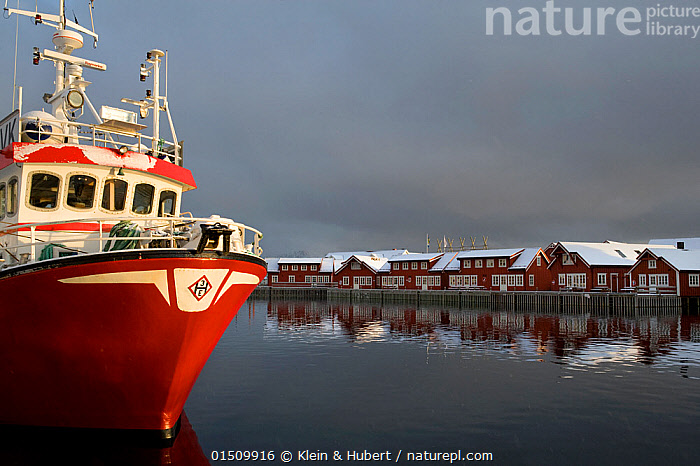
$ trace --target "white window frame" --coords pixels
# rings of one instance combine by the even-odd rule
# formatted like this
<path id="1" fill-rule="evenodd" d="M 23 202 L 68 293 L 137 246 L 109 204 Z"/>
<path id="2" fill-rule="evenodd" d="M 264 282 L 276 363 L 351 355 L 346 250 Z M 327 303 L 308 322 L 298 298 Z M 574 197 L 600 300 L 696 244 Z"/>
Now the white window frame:
<path id="1" fill-rule="evenodd" d="M 607 274 L 605 273 L 597 273 L 597 285 L 600 286 L 607 286 Z"/>
<path id="2" fill-rule="evenodd" d="M 638 276 L 639 286 L 642 287 L 646 287 L 647 285 L 647 278 L 646 274 L 639 274 Z"/>
<path id="3" fill-rule="evenodd" d="M 412 262 L 411 263 L 411 269 L 414 270 L 418 270 L 418 263 L 414 261 Z"/>
<path id="4" fill-rule="evenodd" d="M 533 274 L 529 274 L 529 286 L 532 287 L 535 285 L 535 275 Z"/>
<path id="5" fill-rule="evenodd" d="M 463 260 L 463 268 L 471 268 L 471 260 L 469 259 L 465 259 L 467 260 Z"/>
<path id="6" fill-rule="evenodd" d="M 421 262 L 421 269 L 423 270 L 427 270 L 428 268 L 428 263 L 426 262 Z"/>
<path id="7" fill-rule="evenodd" d="M 281 267 L 282 271 L 286 271 L 288 270 L 288 266 L 287 264 L 283 264 Z"/>
<path id="8" fill-rule="evenodd" d="M 486 267 L 489 268 L 493 268 L 495 265 L 495 260 L 493 259 L 487 259 L 486 263 Z"/>
<path id="9" fill-rule="evenodd" d="M 567 282 L 567 286 L 573 288 L 581 288 L 585 289 L 587 285 L 586 284 L 586 273 L 573 273 L 566 275 Z"/>
<path id="10" fill-rule="evenodd" d="M 499 259 L 499 267 L 501 268 L 503 268 L 507 267 L 507 259 L 503 258 Z"/>
<path id="11" fill-rule="evenodd" d="M 342 279 L 343 286 L 349 286 L 349 276 L 343 276 L 343 281 Z"/>
<path id="12" fill-rule="evenodd" d="M 399 270 L 400 267 L 398 262 L 394 262 L 392 265 L 392 269 L 395 270 Z"/>
<path id="13" fill-rule="evenodd" d="M 648 268 L 651 269 L 656 269 L 657 267 L 657 261 L 654 259 L 649 259 L 648 262 Z"/>
<path id="14" fill-rule="evenodd" d="M 689 286 L 692 287 L 700 287 L 700 274 L 695 273 L 697 274 L 689 274 Z"/>
<path id="15" fill-rule="evenodd" d="M 402 270 L 408 270 L 409 268 L 409 262 L 405 261 L 406 262 L 402 262 Z"/>
<path id="16" fill-rule="evenodd" d="M 475 268 L 482 268 L 483 264 L 483 261 L 481 259 L 477 259 L 476 261 L 475 259 Z"/>

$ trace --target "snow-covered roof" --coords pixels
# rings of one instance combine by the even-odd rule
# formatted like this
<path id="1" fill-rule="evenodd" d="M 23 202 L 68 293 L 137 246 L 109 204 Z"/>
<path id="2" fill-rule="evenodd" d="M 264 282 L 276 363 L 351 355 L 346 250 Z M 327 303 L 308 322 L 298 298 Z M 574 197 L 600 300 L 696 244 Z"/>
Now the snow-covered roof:
<path id="1" fill-rule="evenodd" d="M 334 264 L 335 260 L 333 258 L 325 257 L 322 260 L 321 265 L 319 268 L 319 273 L 332 273 L 336 270 L 334 268 Z"/>
<path id="2" fill-rule="evenodd" d="M 388 262 L 420 261 L 430 261 L 440 257 L 443 253 L 408 253 L 390 257 Z"/>
<path id="3" fill-rule="evenodd" d="M 322 262 L 322 258 L 279 258 L 279 264 L 319 264 Z"/>
<path id="4" fill-rule="evenodd" d="M 368 256 L 374 255 L 378 257 L 383 257 L 387 258 L 396 256 L 397 255 L 408 254 L 408 250 L 404 249 L 389 249 L 391 250 L 362 251 L 331 252 L 324 257 L 330 257 L 339 260 L 344 261 L 348 259 L 353 256 L 365 255 Z"/>
<path id="5" fill-rule="evenodd" d="M 572 254 L 576 253 L 590 266 L 631 266 L 636 263 L 639 254 L 649 246 L 644 244 L 624 243 L 609 241 L 601 243 L 571 242 L 560 242 L 557 247 L 561 246 L 568 252 Z M 660 246 L 663 248 L 672 248 L 672 246 Z"/>
<path id="6" fill-rule="evenodd" d="M 342 262 L 341 266 L 336 268 L 336 272 L 337 272 L 351 262 L 353 258 L 364 264 L 371 269 L 376 273 L 386 264 L 388 259 L 384 257 L 379 257 L 372 255 L 360 255 L 356 254 Z"/>
<path id="7" fill-rule="evenodd" d="M 278 264 L 279 258 L 266 258 L 267 266 L 267 272 L 278 272 L 279 270 Z"/>
<path id="8" fill-rule="evenodd" d="M 695 250 L 700 248 L 700 238 L 696 237 L 691 237 L 687 238 L 681 238 L 659 239 L 653 239 L 649 241 L 650 247 L 661 245 L 670 245 L 676 247 L 679 242 L 684 243 L 684 249 Z"/>
<path id="9" fill-rule="evenodd" d="M 654 247 L 648 249 L 652 254 L 658 258 L 662 258 L 678 271 L 696 271 L 700 270 L 700 250 L 691 250 L 671 249 Z"/>
<path id="10" fill-rule="evenodd" d="M 526 269 L 532 262 L 535 257 L 541 250 L 541 248 L 526 248 L 518 257 L 511 267 L 509 268 L 510 270 L 517 269 Z"/>
<path id="11" fill-rule="evenodd" d="M 458 254 L 458 252 L 450 252 L 444 254 L 429 271 L 432 272 L 439 272 L 453 270 L 459 270 L 460 265 L 458 260 L 454 260 Z"/>
<path id="12" fill-rule="evenodd" d="M 459 252 L 456 259 L 490 258 L 501 257 L 510 257 L 520 253 L 525 249 L 523 248 L 518 248 L 514 249 L 501 249 L 479 250 L 472 250 Z"/>

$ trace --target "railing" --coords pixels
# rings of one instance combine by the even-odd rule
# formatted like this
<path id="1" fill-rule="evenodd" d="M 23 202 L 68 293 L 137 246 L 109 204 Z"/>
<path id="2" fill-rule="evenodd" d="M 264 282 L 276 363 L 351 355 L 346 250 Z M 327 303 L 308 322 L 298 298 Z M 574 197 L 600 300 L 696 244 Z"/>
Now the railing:
<path id="1" fill-rule="evenodd" d="M 119 149 L 123 147 L 130 151 L 142 153 L 182 166 L 183 162 L 182 144 L 158 139 L 153 150 L 153 137 L 140 134 L 136 131 L 131 131 L 103 124 L 99 125 L 56 120 L 56 119 L 43 119 L 36 117 L 20 118 L 20 141 L 25 134 L 32 141 L 80 144 Z M 26 129 L 25 122 L 32 122 L 36 124 L 35 128 Z M 50 131 L 46 131 L 45 127 L 51 127 Z"/>
<path id="2" fill-rule="evenodd" d="M 209 226 L 217 225 L 231 230 L 231 234 L 202 245 L 203 249 L 213 249 L 243 253 L 259 257 L 263 254 L 259 243 L 263 235 L 258 230 L 240 223 L 230 222 L 220 218 L 198 218 L 181 216 L 179 217 L 133 217 L 74 219 L 60 221 L 10 225 L 0 228 L 0 252 L 5 267 L 22 264 L 53 257 L 53 248 L 66 255 L 88 254 L 125 249 L 142 249 L 177 248 L 197 249 L 200 244 L 203 233 L 202 225 Z M 114 228 L 120 224 L 126 228 L 126 234 L 119 235 Z M 44 257 L 48 246 L 52 257 Z M 37 250 L 41 251 L 37 258 Z"/>
<path id="3" fill-rule="evenodd" d="M 677 292 L 676 287 L 665 285 L 650 285 L 648 286 L 638 286 L 634 288 L 634 289 L 637 294 L 676 294 Z"/>

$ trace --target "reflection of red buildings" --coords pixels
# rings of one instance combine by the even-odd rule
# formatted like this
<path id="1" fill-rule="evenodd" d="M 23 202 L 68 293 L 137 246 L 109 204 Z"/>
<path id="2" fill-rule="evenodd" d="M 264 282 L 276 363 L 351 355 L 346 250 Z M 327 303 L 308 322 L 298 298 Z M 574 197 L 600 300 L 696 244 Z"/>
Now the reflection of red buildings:
<path id="1" fill-rule="evenodd" d="M 615 344 L 615 358 L 633 358 L 642 363 L 650 363 L 658 356 L 670 353 L 679 341 L 698 341 L 700 337 L 700 316 L 681 316 L 679 321 L 678 315 L 630 318 L 620 317 L 592 317 L 585 315 L 543 315 L 514 312 L 499 312 L 456 310 L 426 310 L 400 306 L 385 307 L 369 304 L 331 304 L 324 302 L 280 302 L 270 301 L 268 309 L 268 318 L 276 319 L 281 330 L 293 327 L 297 330 L 305 328 L 312 332 L 320 330 L 324 321 L 329 323 L 324 328 L 335 328 L 354 340 L 360 338 L 374 338 L 429 337 L 431 342 L 451 341 L 451 335 L 458 335 L 460 341 L 493 344 L 510 348 L 521 346 L 540 355 L 549 353 L 561 358 L 585 353 L 590 346 L 594 349 L 592 359 L 600 351 L 604 360 L 612 360 L 605 354 L 608 349 L 606 345 L 617 340 L 634 340 L 633 346 Z"/>

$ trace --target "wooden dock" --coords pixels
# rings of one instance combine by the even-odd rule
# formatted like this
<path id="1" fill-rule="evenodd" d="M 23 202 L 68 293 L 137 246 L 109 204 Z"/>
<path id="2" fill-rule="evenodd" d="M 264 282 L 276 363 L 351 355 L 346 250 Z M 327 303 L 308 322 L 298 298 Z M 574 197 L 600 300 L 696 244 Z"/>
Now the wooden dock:
<path id="1" fill-rule="evenodd" d="M 416 306 L 441 306 L 460 309 L 506 311 L 532 311 L 558 313 L 575 312 L 585 312 L 593 314 L 604 314 L 611 313 L 621 315 L 627 314 L 634 315 L 664 313 L 678 313 L 697 310 L 699 298 L 684 298 L 667 295 L 640 295 L 628 293 L 576 292 L 511 292 L 464 290 L 390 290 L 386 289 L 364 290 L 329 288 L 298 288 L 266 287 L 258 286 L 251 296 L 258 299 L 277 300 L 326 300 L 332 302 L 371 303 L 380 305 L 391 304 L 402 304 Z"/>

